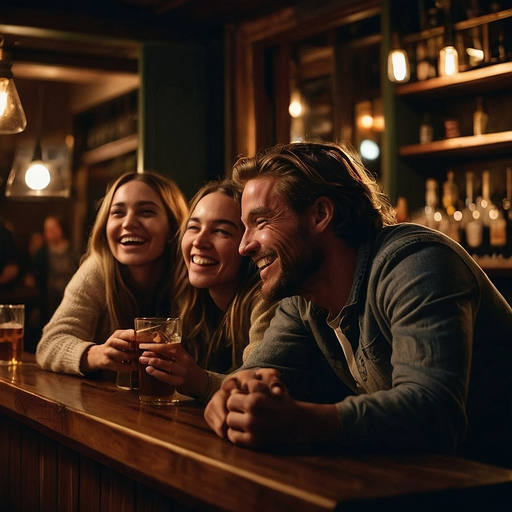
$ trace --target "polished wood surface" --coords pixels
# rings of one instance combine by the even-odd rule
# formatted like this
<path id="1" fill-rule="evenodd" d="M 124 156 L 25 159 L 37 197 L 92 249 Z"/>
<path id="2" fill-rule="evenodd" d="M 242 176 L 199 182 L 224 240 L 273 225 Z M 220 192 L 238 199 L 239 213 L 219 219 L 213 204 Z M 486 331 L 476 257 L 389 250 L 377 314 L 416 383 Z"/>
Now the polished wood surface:
<path id="1" fill-rule="evenodd" d="M 512 470 L 490 466 L 459 458 L 436 455 L 343 456 L 327 454 L 290 453 L 268 454 L 239 448 L 216 437 L 204 421 L 202 406 L 186 398 L 177 406 L 153 407 L 140 404 L 136 392 L 118 389 L 113 382 L 80 378 L 43 371 L 33 362 L 25 362 L 17 367 L 0 366 L 0 413 L 6 423 L 16 422 L 22 426 L 20 445 L 38 446 L 39 464 L 21 459 L 14 462 L 26 468 L 32 481 L 52 472 L 52 464 L 59 466 L 59 482 L 49 480 L 40 485 L 39 496 L 51 493 L 52 486 L 60 491 L 94 487 L 92 477 L 98 464 L 116 471 L 104 477 L 111 480 L 110 502 L 120 504 L 119 496 L 131 496 L 122 490 L 141 484 L 156 490 L 176 503 L 185 503 L 199 510 L 302 510 L 372 510 L 376 507 L 392 510 L 424 510 L 439 504 L 464 504 L 466 510 L 478 510 L 477 504 L 484 502 L 495 507 L 512 497 Z M 53 450 L 59 448 L 49 467 L 41 462 L 45 450 Z M 12 450 L 4 440 L 0 445 L 0 458 L 4 459 L 6 451 Z M 81 471 L 75 471 L 74 459 L 81 460 Z M 124 503 L 118 510 L 139 510 Z M 17 492 L 11 485 L 11 489 L 0 488 L 0 492 Z"/>

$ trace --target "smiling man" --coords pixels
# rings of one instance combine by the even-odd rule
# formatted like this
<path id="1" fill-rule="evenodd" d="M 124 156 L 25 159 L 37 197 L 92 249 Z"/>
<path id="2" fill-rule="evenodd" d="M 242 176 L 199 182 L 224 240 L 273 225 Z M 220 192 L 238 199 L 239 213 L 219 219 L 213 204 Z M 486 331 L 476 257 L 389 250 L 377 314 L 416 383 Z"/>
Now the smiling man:
<path id="1" fill-rule="evenodd" d="M 226 380 L 206 408 L 205 418 L 218 435 L 242 446 L 262 448 L 275 445 L 326 444 L 342 450 L 416 450 L 452 452 L 464 446 L 467 454 L 486 459 L 489 442 L 498 442 L 499 434 L 495 429 L 491 438 L 486 426 L 506 423 L 490 421 L 485 406 L 500 414 L 499 404 L 510 404 L 512 309 L 464 249 L 440 233 L 414 224 L 396 224 L 393 210 L 373 178 L 351 152 L 333 144 L 297 143 L 275 147 L 235 163 L 233 177 L 243 188 L 242 219 L 246 229 L 240 245 L 241 254 L 251 256 L 260 270 L 263 296 L 272 300 L 283 299 L 263 341 L 241 369 Z M 510 450 L 510 436 L 504 432 L 503 440 Z M 478 444 L 480 452 L 468 451 Z"/>

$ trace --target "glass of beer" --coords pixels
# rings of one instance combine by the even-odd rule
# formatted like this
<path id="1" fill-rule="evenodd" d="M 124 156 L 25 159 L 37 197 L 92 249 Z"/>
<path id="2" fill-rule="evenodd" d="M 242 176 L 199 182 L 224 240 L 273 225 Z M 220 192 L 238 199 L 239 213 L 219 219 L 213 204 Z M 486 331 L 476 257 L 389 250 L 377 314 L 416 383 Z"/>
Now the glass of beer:
<path id="1" fill-rule="evenodd" d="M 16 365 L 20 363 L 23 350 L 24 329 L 25 309 L 25 305 L 15 305 L 8 304 L 4 305 L 0 305 L 0 364 Z"/>
<path id="2" fill-rule="evenodd" d="M 182 332 L 181 320 L 178 318 L 161 318 L 141 317 L 135 319 L 135 324 L 136 342 L 137 346 L 141 343 L 180 343 Z M 163 405 L 174 404 L 179 401 L 175 387 L 148 374 L 146 371 L 147 365 L 142 365 L 139 360 L 139 399 L 142 403 L 152 405 Z M 138 358 L 142 355 L 143 350 L 137 349 Z"/>

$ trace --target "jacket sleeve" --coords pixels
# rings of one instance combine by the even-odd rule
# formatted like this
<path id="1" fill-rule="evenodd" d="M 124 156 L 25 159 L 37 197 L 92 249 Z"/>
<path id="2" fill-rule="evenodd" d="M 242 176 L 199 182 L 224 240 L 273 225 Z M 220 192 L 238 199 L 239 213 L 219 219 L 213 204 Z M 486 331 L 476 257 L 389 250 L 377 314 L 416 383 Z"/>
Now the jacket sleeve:
<path id="1" fill-rule="evenodd" d="M 63 373 L 83 375 L 80 369 L 80 361 L 85 351 L 90 345 L 103 343 L 114 330 L 109 321 L 106 302 L 104 280 L 100 270 L 93 259 L 89 258 L 82 264 L 68 284 L 62 301 L 48 324 L 44 327 L 42 337 L 38 344 L 36 351 L 36 361 L 43 369 Z"/>
<path id="2" fill-rule="evenodd" d="M 441 244 L 414 245 L 388 252 L 382 260 L 376 262 L 370 275 L 365 310 L 360 313 L 361 330 L 366 334 L 360 337 L 356 359 L 363 360 L 367 374 L 386 373 L 375 362 L 384 359 L 381 352 L 391 345 L 389 387 L 373 388 L 366 394 L 348 397 L 337 404 L 341 422 L 340 443 L 347 448 L 355 447 L 359 449 L 418 450 L 453 452 L 464 438 L 467 425 L 466 403 L 470 373 L 474 325 L 480 305 L 480 286 L 474 274 L 456 252 Z"/>

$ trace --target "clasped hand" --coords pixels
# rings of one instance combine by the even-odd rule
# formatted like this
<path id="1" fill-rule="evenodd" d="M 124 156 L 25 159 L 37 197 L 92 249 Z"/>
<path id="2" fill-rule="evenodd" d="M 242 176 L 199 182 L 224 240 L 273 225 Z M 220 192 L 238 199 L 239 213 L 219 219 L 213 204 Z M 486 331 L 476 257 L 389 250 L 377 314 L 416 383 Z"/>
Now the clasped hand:
<path id="1" fill-rule="evenodd" d="M 297 434 L 300 412 L 300 404 L 292 400 L 283 384 L 279 378 L 279 373 L 273 369 L 255 369 L 240 371 L 225 379 L 220 389 L 212 398 L 205 410 L 205 418 L 209 425 L 219 436 L 239 445 L 253 448 L 277 445 L 281 446 L 298 442 Z"/>

